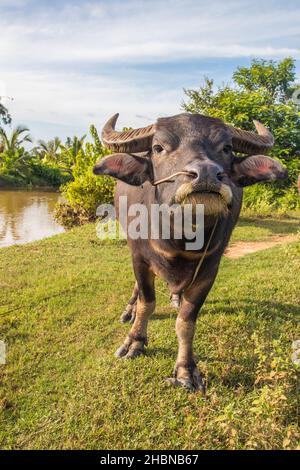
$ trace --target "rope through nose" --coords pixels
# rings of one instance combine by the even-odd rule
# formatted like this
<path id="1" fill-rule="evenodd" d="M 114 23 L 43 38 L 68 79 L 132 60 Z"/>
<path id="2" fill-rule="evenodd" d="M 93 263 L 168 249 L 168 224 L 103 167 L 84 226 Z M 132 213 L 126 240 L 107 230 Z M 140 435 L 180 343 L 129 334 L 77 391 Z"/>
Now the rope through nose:
<path id="1" fill-rule="evenodd" d="M 186 175 L 191 176 L 195 174 L 190 172 L 184 171 L 180 171 L 173 174 L 168 177 L 164 178 L 154 182 L 153 185 L 155 186 L 165 182 L 171 181 L 171 180 L 180 175 Z"/>

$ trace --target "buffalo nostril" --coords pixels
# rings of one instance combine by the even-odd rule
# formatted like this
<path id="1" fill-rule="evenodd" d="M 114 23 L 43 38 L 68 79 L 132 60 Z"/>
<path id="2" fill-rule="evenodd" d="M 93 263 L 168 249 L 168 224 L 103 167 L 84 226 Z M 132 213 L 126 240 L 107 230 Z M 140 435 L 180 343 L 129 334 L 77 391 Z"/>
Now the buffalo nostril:
<path id="1" fill-rule="evenodd" d="M 221 181 L 222 181 L 225 175 L 223 172 L 218 172 L 217 175 L 216 174 L 218 180 Z"/>
<path id="2" fill-rule="evenodd" d="M 199 179 L 199 174 L 196 170 L 190 169 L 184 169 L 184 171 L 188 177 L 192 179 L 192 180 L 197 179 Z"/>

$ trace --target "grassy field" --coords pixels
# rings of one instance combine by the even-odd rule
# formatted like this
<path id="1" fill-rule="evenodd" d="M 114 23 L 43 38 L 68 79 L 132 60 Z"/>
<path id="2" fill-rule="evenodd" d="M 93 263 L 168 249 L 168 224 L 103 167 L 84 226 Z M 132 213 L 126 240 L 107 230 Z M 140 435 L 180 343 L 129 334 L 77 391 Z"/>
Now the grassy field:
<path id="1" fill-rule="evenodd" d="M 131 293 L 134 282 L 128 248 L 122 243 L 103 244 L 96 238 L 94 226 L 90 225 L 37 243 L 0 249 L 0 336 L 7 344 L 7 365 L 0 365 L 0 447 L 6 449 L 51 448 L 120 449 L 294 449 L 300 446 L 299 422 L 300 406 L 300 384 L 290 357 L 292 341 L 300 337 L 300 305 L 299 292 L 300 246 L 297 242 L 263 251 L 235 260 L 224 258 L 217 280 L 198 321 L 195 348 L 199 365 L 206 377 L 208 389 L 206 398 L 180 389 L 169 388 L 163 379 L 171 375 L 177 351 L 177 343 L 174 331 L 176 312 L 170 308 L 167 291 L 163 282 L 157 281 L 157 310 L 150 323 L 147 354 L 132 361 L 115 360 L 114 352 L 124 339 L 128 326 L 119 324 L 119 317 Z M 248 219 L 242 219 L 234 234 L 234 240 L 265 240 L 274 235 L 292 233 L 298 230 L 299 220 Z"/>

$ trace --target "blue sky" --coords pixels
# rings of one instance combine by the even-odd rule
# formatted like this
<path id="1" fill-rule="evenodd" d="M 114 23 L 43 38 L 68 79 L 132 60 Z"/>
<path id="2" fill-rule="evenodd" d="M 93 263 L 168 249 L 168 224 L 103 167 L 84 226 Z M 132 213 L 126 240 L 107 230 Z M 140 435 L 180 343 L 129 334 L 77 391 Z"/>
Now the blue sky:
<path id="1" fill-rule="evenodd" d="M 29 126 L 35 139 L 87 133 L 89 124 L 94 123 L 99 129 L 108 116 L 120 111 L 120 126 L 143 126 L 160 116 L 178 113 L 184 96 L 183 88 L 197 88 L 205 76 L 214 77 L 216 85 L 229 81 L 233 71 L 238 65 L 248 65 L 253 57 L 278 59 L 288 56 L 296 58 L 297 72 L 300 77 L 300 2 L 296 0 L 277 1 L 273 0 L 210 0 L 122 0 L 51 0 L 0 0 L 0 95 L 13 96 L 14 101 L 2 100 L 11 111 L 15 125 L 21 123 Z"/>

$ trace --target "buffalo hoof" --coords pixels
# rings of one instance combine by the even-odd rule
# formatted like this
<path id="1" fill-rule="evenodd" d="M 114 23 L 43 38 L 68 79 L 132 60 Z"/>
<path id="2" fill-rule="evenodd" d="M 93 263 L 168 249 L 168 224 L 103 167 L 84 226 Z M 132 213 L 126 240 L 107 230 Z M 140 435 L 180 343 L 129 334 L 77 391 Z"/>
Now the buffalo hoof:
<path id="1" fill-rule="evenodd" d="M 119 347 L 115 353 L 115 357 L 125 359 L 133 359 L 139 356 L 144 353 L 144 343 L 143 341 L 131 340 L 126 340 L 124 344 L 120 347 Z"/>
<path id="2" fill-rule="evenodd" d="M 136 304 L 132 305 L 129 304 L 124 311 L 120 317 L 120 322 L 123 323 L 129 322 L 132 323 L 134 322 L 136 313 Z"/>
<path id="3" fill-rule="evenodd" d="M 197 368 L 196 366 L 190 367 L 179 366 L 179 367 L 175 369 L 174 376 L 173 378 L 169 378 L 165 381 L 167 381 L 168 385 L 172 385 L 176 387 L 183 387 L 191 392 L 199 392 L 203 395 L 205 395 L 206 390 L 204 377 Z"/>

